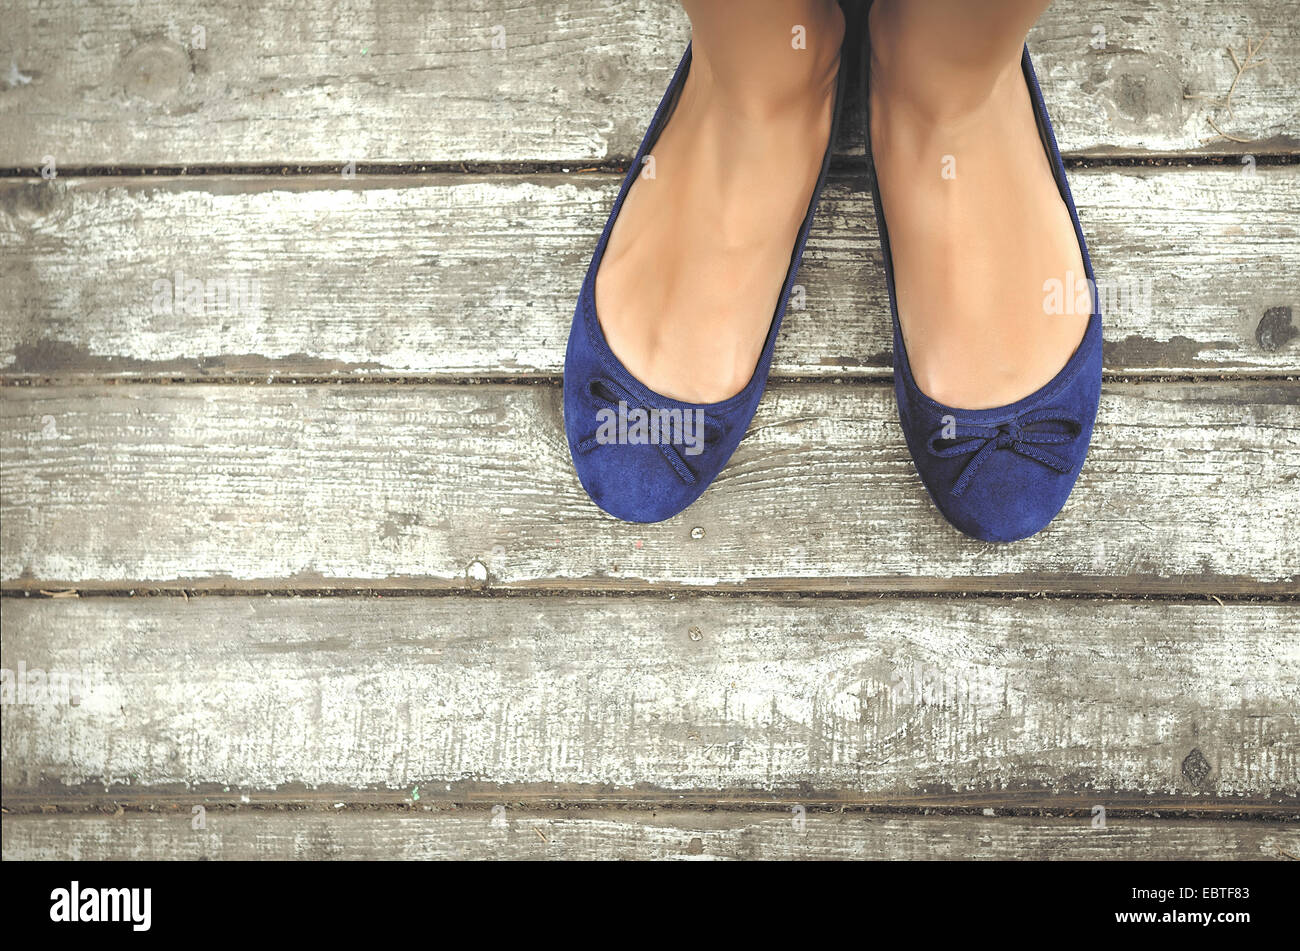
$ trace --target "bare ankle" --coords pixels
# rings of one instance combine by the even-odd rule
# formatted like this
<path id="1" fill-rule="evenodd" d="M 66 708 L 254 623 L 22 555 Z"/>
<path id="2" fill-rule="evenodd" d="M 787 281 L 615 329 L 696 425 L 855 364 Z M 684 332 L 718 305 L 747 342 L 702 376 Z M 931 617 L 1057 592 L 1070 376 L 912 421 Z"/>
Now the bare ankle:
<path id="1" fill-rule="evenodd" d="M 1008 47 L 964 58 L 935 56 L 925 33 L 907 24 L 899 4 L 890 0 L 876 0 L 869 11 L 871 88 L 873 98 L 906 107 L 908 114 L 932 124 L 948 125 L 977 114 L 997 98 L 1000 92 L 1019 82 L 1019 54 Z"/>
<path id="2" fill-rule="evenodd" d="M 797 23 L 794 16 L 787 34 L 783 25 L 761 48 L 763 52 L 756 55 L 755 48 L 737 51 L 735 42 L 711 45 L 701 37 L 693 35 L 694 54 L 691 71 L 699 89 L 725 106 L 733 114 L 768 121 L 789 113 L 804 112 L 825 100 L 834 93 L 845 27 L 844 16 L 837 3 L 802 10 Z"/>

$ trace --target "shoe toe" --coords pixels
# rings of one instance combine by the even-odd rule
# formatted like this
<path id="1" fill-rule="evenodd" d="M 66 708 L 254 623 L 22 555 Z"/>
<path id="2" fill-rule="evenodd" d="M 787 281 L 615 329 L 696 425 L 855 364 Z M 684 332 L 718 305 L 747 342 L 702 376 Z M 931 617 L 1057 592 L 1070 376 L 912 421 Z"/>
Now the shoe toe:
<path id="1" fill-rule="evenodd" d="M 935 478 L 926 480 L 926 487 L 941 513 L 955 527 L 967 535 L 986 542 L 1012 542 L 1030 537 L 1045 528 L 1063 508 L 1077 479 L 1077 468 L 1069 473 L 1059 473 L 1012 452 L 997 452 L 983 467 L 976 477 L 958 495 L 950 484 Z"/>
<path id="2" fill-rule="evenodd" d="M 895 390 L 907 446 L 926 489 L 943 516 L 962 533 L 986 542 L 1010 542 L 1027 538 L 1043 530 L 1065 506 L 1086 459 L 1099 403 L 1101 376 L 1100 318 L 1095 318 L 1083 343 L 1072 359 L 1072 371 L 1021 402 L 994 410 L 954 410 L 928 400 L 906 376 L 896 378 Z"/>
<path id="3" fill-rule="evenodd" d="M 663 521 L 681 512 L 697 498 L 712 479 L 697 476 L 693 484 L 686 483 L 674 469 L 659 446 L 612 444 L 595 446 L 582 451 L 571 437 L 572 458 L 580 481 L 593 502 L 605 512 L 624 521 L 646 523 Z"/>

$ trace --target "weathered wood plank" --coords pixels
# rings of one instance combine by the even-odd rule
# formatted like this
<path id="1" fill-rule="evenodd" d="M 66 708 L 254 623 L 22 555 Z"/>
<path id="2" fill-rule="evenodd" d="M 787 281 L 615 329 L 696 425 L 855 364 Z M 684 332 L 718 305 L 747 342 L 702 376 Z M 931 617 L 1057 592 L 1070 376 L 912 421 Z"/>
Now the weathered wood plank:
<path id="1" fill-rule="evenodd" d="M 658 791 L 838 800 L 977 802 L 1069 809 L 1178 801 L 1185 806 L 1268 802 L 1294 809 L 1300 789 L 1300 624 L 1293 605 L 1092 601 L 1085 599 L 658 598 L 175 598 L 1 599 L 3 667 L 75 676 L 68 694 L 31 693 L 7 708 L 0 729 L 8 804 L 22 792 L 52 803 L 94 788 L 124 796 L 149 789 L 227 789 L 226 801 L 250 791 L 325 787 L 351 802 L 386 801 L 384 789 L 435 803 L 452 784 L 473 780 L 478 803 L 515 802 L 514 790 L 580 788 L 585 799 L 644 798 Z"/>
<path id="2" fill-rule="evenodd" d="M 807 813 L 800 825 L 796 816 L 767 813 L 667 811 L 649 815 L 625 811 L 589 811 L 420 813 L 207 812 L 204 829 L 191 829 L 191 814 L 128 813 L 122 816 L 5 816 L 3 824 L 3 860 L 557 860 L 1106 860 L 1129 861 L 1281 860 L 1300 854 L 1300 828 L 1278 822 L 1110 821 L 1104 829 L 1091 829 L 1088 820 L 989 819 L 960 817 L 892 817 Z"/>
<path id="3" fill-rule="evenodd" d="M 144 377 L 523 376 L 559 374 L 575 298 L 618 180 L 613 175 L 486 178 L 450 175 L 388 178 L 85 180 L 0 185 L 0 372 L 9 378 Z M 1260 168 L 1255 176 L 1220 168 L 1077 170 L 1072 176 L 1107 299 L 1107 368 L 1115 374 L 1253 374 L 1300 373 L 1300 297 L 1300 166 Z M 891 365 L 888 305 L 873 214 L 864 180 L 852 174 L 838 177 L 828 190 L 801 275 L 807 305 L 786 318 L 774 370 L 778 377 L 887 377 Z M 212 296 L 190 309 L 175 306 L 175 285 L 188 279 L 259 286 L 260 298 L 246 305 Z"/>
<path id="4" fill-rule="evenodd" d="M 139 165 L 556 160 L 578 162 L 631 156 L 688 38 L 687 19 L 672 0 L 619 5 L 597 0 L 534 4 L 489 0 L 341 0 L 328 4 L 235 4 L 217 8 L 200 0 L 84 3 L 18 0 L 7 14 L 0 56 L 7 73 L 0 87 L 0 166 L 37 166 L 50 154 L 62 165 Z M 1300 33 L 1287 0 L 1152 2 L 1138 6 L 1114 0 L 1053 4 L 1029 38 L 1063 147 L 1075 153 L 1226 151 L 1257 154 L 1296 150 Z M 1263 66 L 1246 72 L 1233 95 L 1232 111 L 1191 96 L 1222 98 L 1236 73 L 1226 47 L 1243 48 L 1268 33 Z M 845 152 L 861 154 L 861 134 L 856 114 L 847 129 Z M 1213 139 L 1212 119 L 1245 144 Z"/>
<path id="5" fill-rule="evenodd" d="M 479 587 L 615 589 L 681 585 L 757 590 L 804 589 L 1232 593 L 1295 592 L 1300 536 L 1284 529 L 1300 519 L 1300 388 L 1290 382 L 1235 384 L 1114 384 L 1105 390 L 1089 459 L 1066 510 L 1045 532 L 1012 546 L 977 543 L 952 530 L 929 503 L 898 431 L 892 389 L 882 385 L 782 384 L 770 387 L 749 434 L 714 486 L 687 512 L 657 526 L 624 524 L 598 512 L 575 479 L 563 431 L 559 387 L 502 385 L 120 386 L 5 388 L 3 402 L 0 578 L 11 588 L 167 583 L 187 587 Z"/>

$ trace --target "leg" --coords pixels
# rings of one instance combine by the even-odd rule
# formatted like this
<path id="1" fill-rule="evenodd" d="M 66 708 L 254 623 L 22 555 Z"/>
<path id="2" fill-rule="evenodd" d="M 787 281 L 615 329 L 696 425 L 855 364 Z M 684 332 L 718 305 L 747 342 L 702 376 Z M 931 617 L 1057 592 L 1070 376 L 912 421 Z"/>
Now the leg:
<path id="1" fill-rule="evenodd" d="M 876 0 L 870 13 L 872 32 L 889 42 L 871 44 L 875 61 L 885 67 L 881 81 L 896 79 L 901 91 L 911 94 L 915 105 L 931 108 L 942 114 L 969 107 L 988 94 L 1010 65 L 1018 64 L 1027 32 L 1046 7 L 1050 0 L 900 0 Z"/>
<path id="2" fill-rule="evenodd" d="M 844 22 L 835 0 L 683 0 L 692 25 L 693 61 L 674 113 L 652 149 L 654 178 L 643 173 L 635 182 L 615 224 L 596 282 L 597 311 L 609 345 L 635 377 L 664 395 L 692 402 L 715 402 L 741 391 L 751 378 L 768 331 L 799 228 L 806 212 L 828 140 Z"/>
<path id="3" fill-rule="evenodd" d="M 1065 365 L 1083 337 L 1089 314 L 1048 305 L 1047 282 L 1057 281 L 1071 292 L 1084 272 L 1078 243 L 1040 140 L 1020 64 L 1023 37 L 1047 0 L 876 0 L 870 12 L 872 142 L 892 246 L 900 320 L 914 376 L 924 394 L 957 408 L 978 409 L 1007 405 L 1040 389 Z"/>

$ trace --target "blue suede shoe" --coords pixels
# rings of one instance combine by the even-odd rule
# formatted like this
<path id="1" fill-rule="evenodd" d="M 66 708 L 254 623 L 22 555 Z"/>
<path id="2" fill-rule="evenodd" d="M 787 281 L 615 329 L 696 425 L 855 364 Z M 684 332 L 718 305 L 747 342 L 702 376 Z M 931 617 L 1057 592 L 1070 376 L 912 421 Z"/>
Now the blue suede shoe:
<path id="1" fill-rule="evenodd" d="M 912 376 L 899 319 L 889 238 L 873 164 L 871 182 L 890 299 L 894 340 L 894 383 L 902 430 L 921 480 L 943 516 L 960 531 L 983 541 L 1009 542 L 1029 537 L 1044 528 L 1064 505 L 1076 481 L 1088 450 L 1099 401 L 1102 363 L 1102 323 L 1092 266 L 1054 135 L 1027 48 L 1021 62 L 1040 133 L 1061 195 L 1071 215 L 1092 297 L 1092 313 L 1084 337 L 1065 367 L 1045 387 L 1015 403 L 996 409 L 964 410 L 944 406 L 922 393 Z M 864 108 L 867 112 L 866 134 L 870 156 L 870 99 L 865 84 L 870 70 L 864 66 Z"/>
<path id="2" fill-rule="evenodd" d="M 607 513 L 625 521 L 647 523 L 668 519 L 694 502 L 719 474 L 745 434 L 766 385 L 776 340 L 826 177 L 839 124 L 845 71 L 842 54 L 830 137 L 808 209 L 801 226 L 763 350 L 751 379 L 740 393 L 721 402 L 701 405 L 682 402 L 657 394 L 634 378 L 610 349 L 597 316 L 595 301 L 596 275 L 619 211 L 647 155 L 667 122 L 691 65 L 689 45 L 623 182 L 588 269 L 574 315 L 566 355 L 563 384 L 565 426 L 571 454 L 580 482 L 593 501 Z"/>

